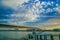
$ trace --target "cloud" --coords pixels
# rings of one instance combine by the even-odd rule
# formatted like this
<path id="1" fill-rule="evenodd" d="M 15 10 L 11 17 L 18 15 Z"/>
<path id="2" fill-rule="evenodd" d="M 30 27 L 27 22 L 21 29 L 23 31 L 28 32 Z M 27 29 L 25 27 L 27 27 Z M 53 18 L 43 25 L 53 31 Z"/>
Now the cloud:
<path id="1" fill-rule="evenodd" d="M 13 8 L 16 9 L 17 4 L 20 5 L 23 3 L 29 1 L 27 0 L 2 0 L 2 4 Z"/>
<path id="2" fill-rule="evenodd" d="M 55 5 L 53 9 L 52 5 L 54 5 L 54 2 L 45 2 L 45 1 L 41 2 L 37 0 L 37 1 L 34 2 L 31 2 L 29 3 L 29 1 L 25 1 L 25 0 L 23 0 L 21 1 L 21 0 L 14 0 L 12 1 L 10 0 L 10 1 L 3 1 L 3 4 L 11 7 L 16 10 L 14 13 L 12 13 L 9 15 L 6 16 L 9 17 L 9 19 L 3 19 L 3 21 L 7 21 L 8 24 L 13 24 L 14 25 L 15 24 L 15 25 L 25 25 L 26 27 L 28 24 L 29 26 L 39 26 L 39 25 L 46 25 L 45 23 L 48 22 L 50 19 L 53 19 L 52 17 L 56 18 L 56 14 L 55 14 L 56 12 L 55 11 L 59 12 L 57 13 L 58 16 L 58 13 L 60 13 L 59 9 L 60 10 L 59 7 L 56 7 Z M 25 2 L 27 3 L 26 5 L 23 4 Z M 49 24 L 47 23 L 47 25 Z M 10 4 L 10 5 L 9 4 Z M 28 5 L 27 4 L 28 4 Z M 27 5 L 27 6 L 26 5 Z"/>
<path id="3" fill-rule="evenodd" d="M 58 12 L 60 15 L 60 6 L 59 6 L 55 8 L 53 9 Z"/>
<path id="4" fill-rule="evenodd" d="M 57 29 L 59 24 L 60 26 L 60 19 L 58 18 L 54 18 L 52 19 L 51 19 L 46 22 L 42 23 L 38 23 L 37 27 L 38 26 L 39 28 L 39 26 L 43 28 L 51 28 L 51 27 L 55 28 L 56 27 Z"/>

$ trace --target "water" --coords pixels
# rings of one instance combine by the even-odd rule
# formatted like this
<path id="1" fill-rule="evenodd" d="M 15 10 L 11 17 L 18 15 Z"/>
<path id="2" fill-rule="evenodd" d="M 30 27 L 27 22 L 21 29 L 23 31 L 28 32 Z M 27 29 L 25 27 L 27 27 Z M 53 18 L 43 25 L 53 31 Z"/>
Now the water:
<path id="1" fill-rule="evenodd" d="M 26 35 L 33 32 L 21 31 L 4 31 L 6 32 L 1 31 L 0 33 L 0 37 L 5 37 L 18 39 L 24 37 L 28 36 Z"/>
<path id="2" fill-rule="evenodd" d="M 28 34 L 32 34 L 32 31 L 0 31 L 0 39 L 3 39 L 4 40 L 4 37 L 6 39 L 10 39 L 8 38 L 12 39 L 16 39 L 27 38 L 28 36 Z M 57 32 L 51 31 L 46 31 L 44 32 L 39 31 L 35 32 L 39 35 L 41 34 L 42 35 L 52 35 L 50 34 L 54 35 L 59 35 L 60 33 L 60 32 L 55 31 Z M 58 37 L 59 36 L 55 36 L 54 39 L 57 40 L 55 39 L 59 40 Z M 51 37 L 46 38 L 49 39 Z"/>

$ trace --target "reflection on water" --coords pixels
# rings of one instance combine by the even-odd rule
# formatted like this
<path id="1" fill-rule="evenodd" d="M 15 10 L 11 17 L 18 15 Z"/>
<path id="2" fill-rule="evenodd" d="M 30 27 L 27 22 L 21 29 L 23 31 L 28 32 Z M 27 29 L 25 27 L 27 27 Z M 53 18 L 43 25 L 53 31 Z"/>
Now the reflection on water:
<path id="1" fill-rule="evenodd" d="M 6 32 L 0 32 L 0 35 L 4 37 L 5 36 L 9 38 L 19 38 L 24 37 L 28 34 L 32 32 L 25 32 L 27 31 L 24 32 L 20 31 L 22 32 L 16 31 L 6 31 L 8 32 L 4 31 Z"/>
<path id="2" fill-rule="evenodd" d="M 32 34 L 33 36 L 32 31 L 0 31 L 0 39 L 5 40 L 16 40 L 21 39 L 19 40 L 24 40 L 24 38 L 27 38 L 28 40 L 28 35 L 31 34 Z M 50 35 L 56 35 L 52 38 L 54 38 L 54 40 L 59 40 L 59 36 L 60 32 L 56 32 L 52 31 L 48 32 L 50 31 L 46 31 L 41 33 L 41 31 L 36 31 L 36 34 L 35 35 L 39 35 L 37 40 L 41 39 L 39 38 L 41 34 L 42 36 L 43 34 L 42 39 L 44 39 L 44 35 L 47 35 L 48 39 L 47 37 L 47 40 L 51 40 Z M 36 40 L 34 39 L 33 39 L 31 40 Z"/>

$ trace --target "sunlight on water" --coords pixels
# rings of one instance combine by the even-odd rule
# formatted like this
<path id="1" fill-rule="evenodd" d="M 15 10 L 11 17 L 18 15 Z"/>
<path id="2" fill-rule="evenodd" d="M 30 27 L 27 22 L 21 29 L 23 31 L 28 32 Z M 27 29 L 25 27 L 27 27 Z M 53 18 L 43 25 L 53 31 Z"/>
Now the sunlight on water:
<path id="1" fill-rule="evenodd" d="M 3 40 L 4 37 L 16 39 L 24 38 L 28 38 L 28 34 L 32 34 L 32 31 L 7 31 L 3 32 L 5 31 L 0 31 L 0 38 L 2 38 Z M 55 35 L 59 35 L 60 33 L 60 32 L 44 32 L 40 33 L 40 32 L 40 31 L 36 33 L 38 34 L 45 35 L 46 33 L 46 35 L 50 34 L 51 36 L 51 34 Z M 54 36 L 54 40 L 59 40 L 59 36 Z M 47 39 L 50 40 L 51 39 L 50 36 L 47 36 Z M 43 38 L 44 40 L 44 35 Z"/>

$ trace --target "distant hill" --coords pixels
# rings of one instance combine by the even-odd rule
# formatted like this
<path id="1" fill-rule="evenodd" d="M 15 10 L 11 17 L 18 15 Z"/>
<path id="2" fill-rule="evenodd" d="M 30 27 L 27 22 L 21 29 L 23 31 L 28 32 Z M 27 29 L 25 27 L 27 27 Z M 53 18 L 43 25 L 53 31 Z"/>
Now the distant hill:
<path id="1" fill-rule="evenodd" d="M 60 31 L 60 29 L 52 29 L 55 31 Z"/>
<path id="2" fill-rule="evenodd" d="M 18 27 L 25 27 L 23 26 L 11 25 L 4 24 L 0 24 L 0 27 L 7 27 L 11 28 Z"/>
<path id="3" fill-rule="evenodd" d="M 1 24 L 0 23 L 0 28 L 17 28 L 24 29 L 31 30 L 35 29 L 38 30 L 42 30 L 40 28 L 36 27 L 29 27 L 23 26 L 13 25 Z"/>

